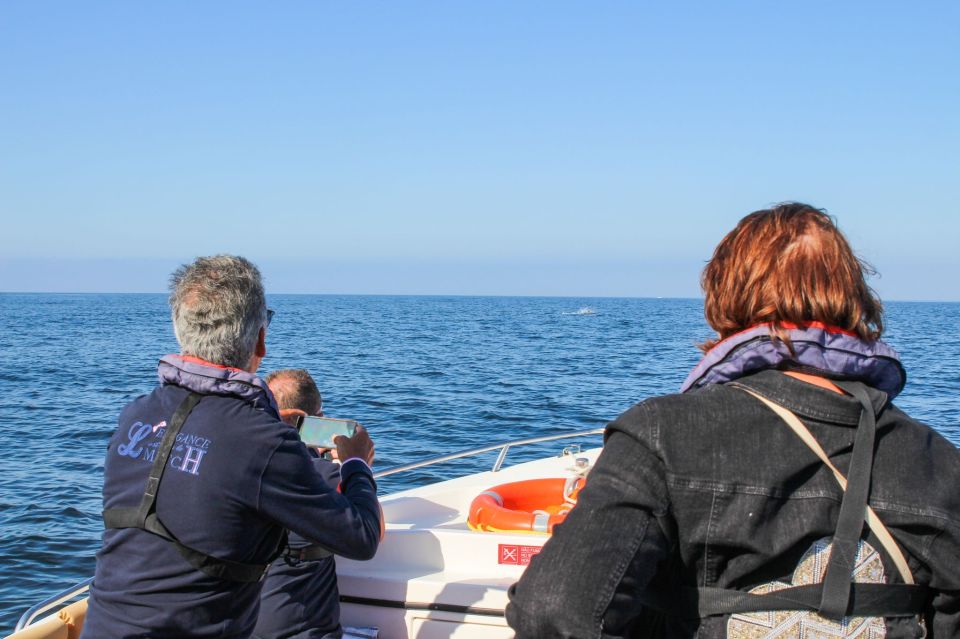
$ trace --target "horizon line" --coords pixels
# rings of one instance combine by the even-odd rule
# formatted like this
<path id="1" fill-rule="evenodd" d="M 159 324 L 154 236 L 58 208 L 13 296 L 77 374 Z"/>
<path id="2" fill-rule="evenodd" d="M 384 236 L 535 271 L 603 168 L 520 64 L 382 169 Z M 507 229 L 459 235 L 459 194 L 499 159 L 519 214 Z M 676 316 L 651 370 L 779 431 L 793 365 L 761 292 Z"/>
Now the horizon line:
<path id="1" fill-rule="evenodd" d="M 600 299 L 651 299 L 693 301 L 702 301 L 704 297 L 674 296 L 629 295 L 566 294 L 562 295 L 532 294 L 459 293 L 341 293 L 289 292 L 280 291 L 266 294 L 268 298 L 273 295 L 328 297 L 417 297 L 514 298 L 573 299 L 583 298 Z M 168 295 L 169 293 L 161 291 L 0 291 L 0 295 Z M 927 303 L 960 304 L 960 300 L 938 299 L 891 299 L 881 300 L 881 303 Z"/>

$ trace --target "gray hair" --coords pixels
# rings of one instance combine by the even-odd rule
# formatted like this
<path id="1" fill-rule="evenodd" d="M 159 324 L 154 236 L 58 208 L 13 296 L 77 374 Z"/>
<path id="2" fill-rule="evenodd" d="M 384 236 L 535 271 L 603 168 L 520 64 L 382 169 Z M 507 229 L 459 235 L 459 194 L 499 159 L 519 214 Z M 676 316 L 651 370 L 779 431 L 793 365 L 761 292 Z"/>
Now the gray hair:
<path id="1" fill-rule="evenodd" d="M 267 324 L 267 310 L 264 290 L 260 273 L 257 267 L 243 257 L 227 255 L 197 258 L 192 264 L 180 266 L 171 276 L 169 301 L 175 334 L 183 355 L 194 356 L 216 364 L 243 369 L 247 367 L 255 351 L 259 330 Z"/>

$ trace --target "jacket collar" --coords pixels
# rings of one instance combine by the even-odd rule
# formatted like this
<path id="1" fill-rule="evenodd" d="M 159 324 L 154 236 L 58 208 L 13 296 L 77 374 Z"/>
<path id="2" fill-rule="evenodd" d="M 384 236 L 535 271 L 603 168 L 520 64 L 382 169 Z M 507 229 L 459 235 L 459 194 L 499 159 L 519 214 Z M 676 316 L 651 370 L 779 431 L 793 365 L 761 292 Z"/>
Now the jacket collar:
<path id="1" fill-rule="evenodd" d="M 728 386 L 744 387 L 752 390 L 800 416 L 820 421 L 854 427 L 858 425 L 861 411 L 861 404 L 850 395 L 840 394 L 791 377 L 775 370 L 766 370 L 734 380 Z M 868 386 L 866 390 L 874 409 L 875 414 L 879 415 L 884 409 L 889 399 L 887 393 Z"/>
<path id="2" fill-rule="evenodd" d="M 849 332 L 814 322 L 804 326 L 796 326 L 785 328 L 796 351 L 793 355 L 782 341 L 773 341 L 770 324 L 756 326 L 731 336 L 714 346 L 691 372 L 681 388 L 683 392 L 710 384 L 730 382 L 746 375 L 768 369 L 795 370 L 817 374 L 833 379 L 861 381 L 884 392 L 892 399 L 903 389 L 906 381 L 906 373 L 895 350 L 880 341 L 867 342 Z"/>
<path id="3" fill-rule="evenodd" d="M 170 354 L 160 359 L 158 367 L 158 375 L 161 385 L 172 384 L 197 393 L 233 397 L 244 400 L 260 410 L 269 409 L 274 413 L 279 414 L 275 400 L 266 384 L 256 375 L 239 369 L 221 366 L 193 357 Z"/>

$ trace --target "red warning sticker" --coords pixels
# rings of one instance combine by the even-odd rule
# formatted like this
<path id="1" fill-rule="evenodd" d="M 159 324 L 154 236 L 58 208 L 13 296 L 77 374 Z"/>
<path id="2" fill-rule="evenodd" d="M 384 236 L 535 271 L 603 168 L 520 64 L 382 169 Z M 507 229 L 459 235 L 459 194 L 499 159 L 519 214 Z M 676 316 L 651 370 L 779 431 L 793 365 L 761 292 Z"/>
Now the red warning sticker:
<path id="1" fill-rule="evenodd" d="M 541 551 L 542 546 L 520 545 L 499 544 L 499 556 L 498 563 L 505 565 L 516 565 L 525 566 L 529 564 L 532 557 Z"/>

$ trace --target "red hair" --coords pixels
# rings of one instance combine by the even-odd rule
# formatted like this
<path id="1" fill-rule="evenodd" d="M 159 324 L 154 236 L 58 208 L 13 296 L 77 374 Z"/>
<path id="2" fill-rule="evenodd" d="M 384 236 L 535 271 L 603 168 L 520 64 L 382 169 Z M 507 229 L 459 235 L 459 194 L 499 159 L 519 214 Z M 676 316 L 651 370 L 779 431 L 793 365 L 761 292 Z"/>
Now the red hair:
<path id="1" fill-rule="evenodd" d="M 801 203 L 784 203 L 770 209 L 757 211 L 746 216 L 722 240 L 702 273 L 701 285 L 705 295 L 705 318 L 721 339 L 758 324 L 770 324 L 775 335 L 790 345 L 783 325 L 819 322 L 851 332 L 868 342 L 878 339 L 882 332 L 882 303 L 865 281 L 865 274 L 874 274 L 873 269 L 855 255 L 846 239 L 826 212 Z M 700 347 L 707 351 L 720 340 L 709 340 Z"/>

